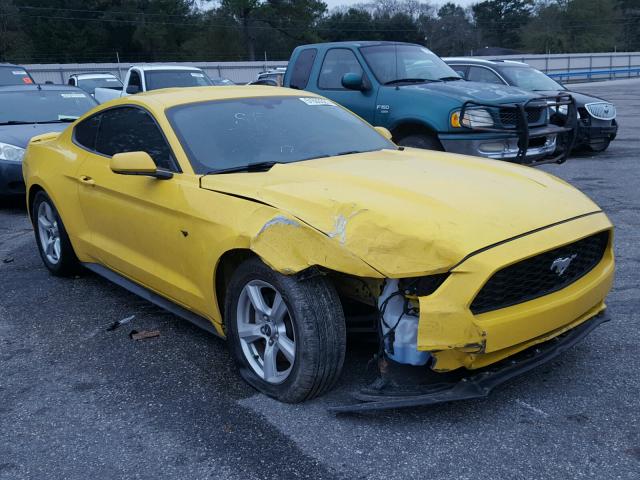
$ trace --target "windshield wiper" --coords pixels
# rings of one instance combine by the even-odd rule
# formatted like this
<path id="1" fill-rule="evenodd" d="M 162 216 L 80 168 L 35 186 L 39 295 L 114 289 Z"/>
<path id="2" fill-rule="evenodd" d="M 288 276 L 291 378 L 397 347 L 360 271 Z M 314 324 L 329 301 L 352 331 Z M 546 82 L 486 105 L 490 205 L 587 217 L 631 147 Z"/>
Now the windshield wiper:
<path id="1" fill-rule="evenodd" d="M 397 79 L 389 81 L 384 83 L 384 85 L 393 85 L 399 83 L 417 83 L 436 82 L 440 80 L 427 79 L 421 78 L 405 78 L 403 79 Z"/>
<path id="2" fill-rule="evenodd" d="M 24 121 L 12 120 L 4 122 L 0 122 L 0 125 L 22 125 L 39 124 L 62 123 L 71 123 L 77 120 L 77 118 L 65 118 L 56 120 L 28 121 Z"/>
<path id="3" fill-rule="evenodd" d="M 245 172 L 260 172 L 269 171 L 273 166 L 283 162 L 266 161 L 264 162 L 258 162 L 241 165 L 225 168 L 207 171 L 204 175 L 222 174 L 226 173 Z"/>
<path id="4" fill-rule="evenodd" d="M 462 80 L 462 78 L 458 76 L 448 76 L 444 77 L 440 77 L 439 80 L 444 81 L 451 81 Z"/>

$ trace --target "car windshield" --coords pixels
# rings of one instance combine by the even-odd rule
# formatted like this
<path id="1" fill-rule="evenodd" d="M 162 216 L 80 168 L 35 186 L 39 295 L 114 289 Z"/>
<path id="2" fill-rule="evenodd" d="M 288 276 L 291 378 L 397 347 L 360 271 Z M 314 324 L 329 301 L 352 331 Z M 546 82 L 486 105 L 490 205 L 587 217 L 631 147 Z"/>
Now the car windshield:
<path id="1" fill-rule="evenodd" d="M 177 87 L 186 87 L 209 86 L 213 84 L 203 71 L 176 70 L 151 70 L 145 72 L 146 84 L 147 90 L 152 90 Z"/>
<path id="2" fill-rule="evenodd" d="M 379 82 L 383 84 L 405 80 L 414 80 L 437 81 L 444 79 L 459 78 L 461 77 L 439 57 L 427 49 L 416 45 L 389 44 L 359 48 L 362 54 Z"/>
<path id="3" fill-rule="evenodd" d="M 24 68 L 12 66 L 8 67 L 4 66 L 0 68 L 0 86 L 19 85 L 29 84 L 33 84 L 32 80 L 28 73 L 24 69 Z"/>
<path id="4" fill-rule="evenodd" d="M 13 122 L 20 123 L 31 123 L 65 121 L 77 118 L 92 108 L 96 106 L 96 102 L 83 91 L 73 90 L 54 91 L 30 89 L 29 91 L 17 92 L 0 92 L 0 125 Z"/>
<path id="5" fill-rule="evenodd" d="M 506 78 L 510 85 L 519 87 L 526 90 L 538 91 L 555 90 L 564 90 L 564 87 L 540 71 L 533 68 L 521 67 L 513 67 L 505 66 L 500 68 L 500 73 Z"/>
<path id="6" fill-rule="evenodd" d="M 94 94 L 95 88 L 109 88 L 115 90 L 122 90 L 122 84 L 120 80 L 114 77 L 97 77 L 95 78 L 82 78 L 78 79 L 78 87 L 91 94 Z"/>
<path id="7" fill-rule="evenodd" d="M 241 168 L 258 163 L 289 163 L 308 159 L 346 154 L 397 148 L 389 141 L 361 119 L 326 99 L 314 97 L 288 97 L 265 97 L 203 102 L 173 107 L 168 112 L 169 119 L 197 173 L 214 172 L 220 170 Z"/>

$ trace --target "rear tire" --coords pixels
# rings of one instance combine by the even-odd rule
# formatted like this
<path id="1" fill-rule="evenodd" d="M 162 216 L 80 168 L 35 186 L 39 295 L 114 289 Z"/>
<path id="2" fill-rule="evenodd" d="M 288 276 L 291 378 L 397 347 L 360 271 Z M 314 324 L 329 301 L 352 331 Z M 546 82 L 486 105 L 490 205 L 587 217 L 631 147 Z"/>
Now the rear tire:
<path id="1" fill-rule="evenodd" d="M 34 229 L 36 241 L 40 255 L 45 265 L 54 276 L 72 276 L 78 273 L 80 269 L 80 264 L 74 251 L 61 218 L 50 197 L 43 191 L 39 191 L 35 196 L 31 206 L 31 218 Z"/>
<path id="2" fill-rule="evenodd" d="M 230 350 L 243 378 L 254 388 L 282 402 L 297 403 L 322 395 L 334 386 L 342 370 L 346 348 L 346 329 L 344 316 L 338 296 L 332 284 L 322 276 L 302 280 L 275 272 L 258 259 L 249 259 L 239 266 L 230 280 L 225 308 L 225 323 Z"/>
<path id="3" fill-rule="evenodd" d="M 401 146 L 431 150 L 438 151 L 445 151 L 441 144 L 439 140 L 433 135 L 427 134 L 421 133 L 423 134 L 410 134 L 403 137 L 399 139 L 396 143 Z"/>

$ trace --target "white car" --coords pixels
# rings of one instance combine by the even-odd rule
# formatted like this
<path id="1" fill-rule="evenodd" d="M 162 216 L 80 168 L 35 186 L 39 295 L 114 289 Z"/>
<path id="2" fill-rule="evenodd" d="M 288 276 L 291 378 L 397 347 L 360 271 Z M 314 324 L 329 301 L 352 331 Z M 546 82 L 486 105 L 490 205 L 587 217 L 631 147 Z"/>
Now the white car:
<path id="1" fill-rule="evenodd" d="M 111 73 L 107 72 L 89 72 L 85 73 L 79 73 L 73 74 L 69 77 L 68 84 L 80 88 L 92 96 L 95 96 L 95 88 L 104 88 L 120 92 L 122 91 L 123 85 L 122 81 L 117 77 Z"/>
<path id="2" fill-rule="evenodd" d="M 103 103 L 109 100 L 132 94 L 165 88 L 180 87 L 211 86 L 213 83 L 203 70 L 195 67 L 168 65 L 144 65 L 140 66 L 132 66 L 128 71 L 125 78 L 123 89 L 118 91 L 107 88 L 95 88 L 95 98 L 99 103 Z"/>

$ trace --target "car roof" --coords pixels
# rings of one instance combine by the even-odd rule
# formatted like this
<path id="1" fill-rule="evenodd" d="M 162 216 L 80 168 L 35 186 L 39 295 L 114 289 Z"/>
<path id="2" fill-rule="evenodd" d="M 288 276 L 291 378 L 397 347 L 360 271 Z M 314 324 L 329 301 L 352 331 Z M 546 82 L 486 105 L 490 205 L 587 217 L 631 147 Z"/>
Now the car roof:
<path id="1" fill-rule="evenodd" d="M 486 59 L 467 57 L 448 57 L 442 59 L 446 62 L 444 63 L 482 65 L 499 67 L 502 66 L 513 66 L 530 67 L 529 65 L 523 62 L 516 61 L 507 59 Z"/>
<path id="2" fill-rule="evenodd" d="M 0 63 L 0 68 L 4 67 L 7 68 L 20 68 L 26 70 L 25 68 L 19 65 L 7 63 Z"/>
<path id="3" fill-rule="evenodd" d="M 203 71 L 200 68 L 192 66 L 165 65 L 153 64 L 155 65 L 134 65 L 130 68 L 137 68 L 143 71 L 165 70 L 188 71 Z"/>
<path id="4" fill-rule="evenodd" d="M 135 103 L 157 109 L 164 109 L 184 104 L 223 100 L 229 100 L 245 98 L 272 97 L 290 96 L 295 97 L 316 97 L 320 96 L 310 92 L 286 88 L 275 88 L 271 86 L 251 85 L 242 85 L 240 86 L 214 86 L 192 87 L 182 87 L 154 90 L 106 102 L 102 105 L 114 106 L 120 104 L 128 104 Z"/>
<path id="5" fill-rule="evenodd" d="M 96 78 L 117 78 L 117 76 L 109 72 L 86 72 L 84 73 L 75 73 L 71 75 L 70 76 L 70 77 L 74 77 L 87 79 Z"/>
<path id="6" fill-rule="evenodd" d="M 312 47 L 316 48 L 321 46 L 327 48 L 344 46 L 365 47 L 371 46 L 394 45 L 410 45 L 422 47 L 426 49 L 424 46 L 417 44 L 405 42 L 383 41 L 341 41 L 339 42 L 331 42 L 311 44 L 304 45 L 297 47 L 298 49 Z"/>
<path id="7" fill-rule="evenodd" d="M 27 85 L 16 85 L 0 86 L 0 93 L 16 92 L 35 91 L 69 91 L 86 93 L 85 91 L 73 86 L 61 84 L 29 84 Z"/>

